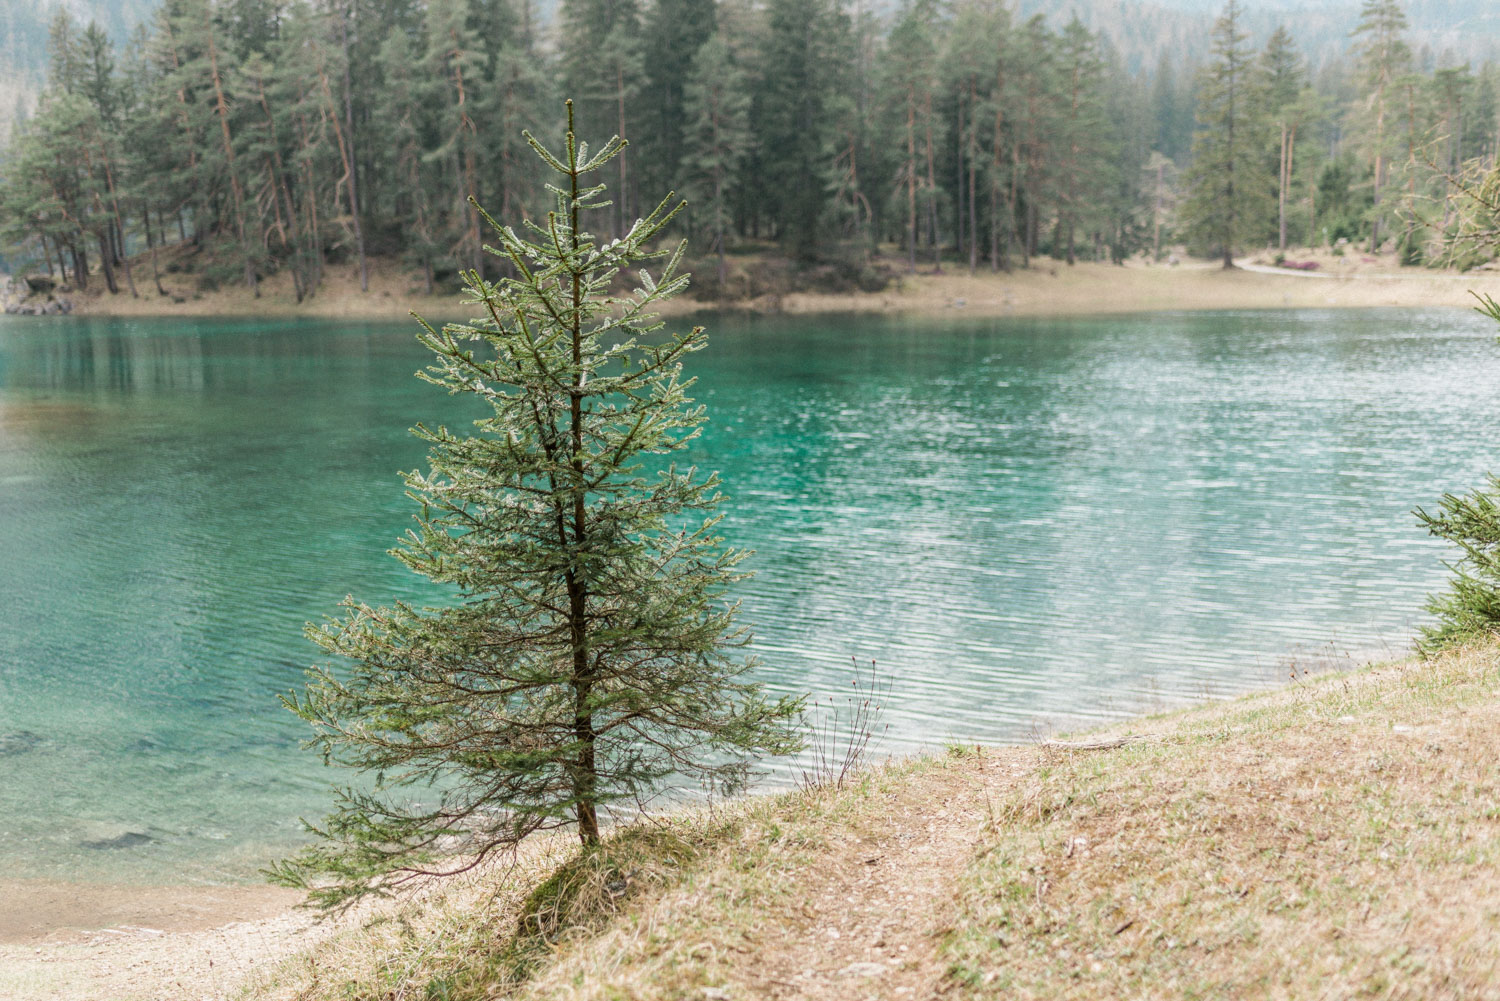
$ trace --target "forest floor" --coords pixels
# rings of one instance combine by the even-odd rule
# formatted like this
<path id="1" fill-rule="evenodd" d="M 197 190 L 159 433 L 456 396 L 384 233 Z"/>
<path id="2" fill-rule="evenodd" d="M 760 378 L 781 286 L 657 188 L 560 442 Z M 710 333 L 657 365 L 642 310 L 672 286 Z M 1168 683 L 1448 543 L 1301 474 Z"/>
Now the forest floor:
<path id="1" fill-rule="evenodd" d="M 795 313 L 837 311 L 930 314 L 942 312 L 989 316 L 1055 315 L 1173 310 L 1473 305 L 1470 290 L 1500 297 L 1500 269 L 1461 274 L 1399 265 L 1394 254 L 1375 256 L 1352 251 L 1342 256 L 1302 249 L 1285 255 L 1292 264 L 1318 263 L 1316 271 L 1274 267 L 1270 252 L 1245 257 L 1238 269 L 1225 271 L 1217 262 L 1184 259 L 1180 264 L 1152 264 L 1138 257 L 1121 266 L 1084 262 L 1072 266 L 1045 257 L 1028 267 L 994 274 L 982 268 L 974 274 L 950 260 L 937 272 L 930 261 L 919 263 L 916 274 L 904 274 L 902 261 L 887 255 L 876 263 L 892 279 L 883 291 L 794 291 L 800 285 L 817 285 L 816 276 L 800 282 L 790 265 L 764 254 L 732 255 L 727 286 L 737 297 L 714 301 L 685 296 L 669 304 L 672 314 L 712 308 Z M 355 264 L 330 265 L 318 293 L 297 304 L 286 272 L 262 280 L 259 298 L 239 283 L 199 292 L 195 275 L 179 269 L 188 255 L 175 250 L 161 254 L 161 287 L 167 294 L 157 294 L 146 255 L 135 260 L 136 298 L 126 292 L 109 295 L 97 275 L 86 292 L 69 292 L 76 314 L 127 316 L 201 316 L 210 315 L 297 316 L 358 319 L 404 318 L 412 311 L 438 321 L 467 315 L 451 289 L 426 296 L 419 279 L 393 259 L 371 259 L 369 291 L 361 291 Z M 712 263 L 703 263 L 699 273 L 711 271 Z"/>
<path id="2" fill-rule="evenodd" d="M 510 997 L 530 999 L 907 999 L 1235 997 L 1493 998 L 1500 962 L 1500 641 L 1443 654 L 1319 677 L 1298 676 L 1277 690 L 1131 721 L 1073 744 L 961 748 L 864 772 L 846 785 L 737 800 L 714 809 L 668 814 L 617 831 L 588 856 L 566 837 L 543 839 L 510 861 L 322 926 L 285 914 L 219 929 L 74 931 L 0 944 L 0 997 L 34 999 L 403 999 Z"/>

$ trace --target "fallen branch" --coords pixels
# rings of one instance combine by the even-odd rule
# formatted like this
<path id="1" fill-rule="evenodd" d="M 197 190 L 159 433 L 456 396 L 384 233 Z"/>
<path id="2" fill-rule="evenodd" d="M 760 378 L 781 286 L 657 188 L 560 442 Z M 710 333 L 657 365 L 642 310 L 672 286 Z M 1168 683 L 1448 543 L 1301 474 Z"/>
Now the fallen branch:
<path id="1" fill-rule="evenodd" d="M 1078 741 L 1048 740 L 1041 742 L 1039 746 L 1046 749 L 1073 751 L 1088 751 L 1114 749 L 1132 743 L 1156 738 L 1156 734 L 1139 734 L 1092 741 Z"/>

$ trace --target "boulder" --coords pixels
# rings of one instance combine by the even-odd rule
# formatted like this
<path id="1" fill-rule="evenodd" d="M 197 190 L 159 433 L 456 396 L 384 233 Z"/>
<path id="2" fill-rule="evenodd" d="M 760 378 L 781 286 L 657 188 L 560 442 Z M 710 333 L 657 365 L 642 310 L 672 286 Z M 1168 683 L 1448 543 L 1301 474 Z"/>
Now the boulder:
<path id="1" fill-rule="evenodd" d="M 53 276 L 42 274 L 32 274 L 23 276 L 22 280 L 32 294 L 47 294 L 53 291 L 57 286 L 57 282 Z"/>

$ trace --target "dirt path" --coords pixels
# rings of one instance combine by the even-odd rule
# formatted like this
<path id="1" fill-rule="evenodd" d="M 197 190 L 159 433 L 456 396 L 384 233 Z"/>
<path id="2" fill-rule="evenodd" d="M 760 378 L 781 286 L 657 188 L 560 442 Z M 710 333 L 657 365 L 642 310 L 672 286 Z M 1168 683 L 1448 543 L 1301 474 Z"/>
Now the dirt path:
<path id="1" fill-rule="evenodd" d="M 881 829 L 831 845 L 826 860 L 806 876 L 803 899 L 777 920 L 767 922 L 752 951 L 736 963 L 726 998 L 769 998 L 781 1001 L 863 1001 L 869 999 L 924 1001 L 938 996 L 947 964 L 938 949 L 955 913 L 953 887 L 980 847 L 988 815 L 986 789 L 991 782 L 1008 782 L 1027 769 L 1020 750 L 995 749 L 912 783 L 892 797 L 885 810 Z"/>

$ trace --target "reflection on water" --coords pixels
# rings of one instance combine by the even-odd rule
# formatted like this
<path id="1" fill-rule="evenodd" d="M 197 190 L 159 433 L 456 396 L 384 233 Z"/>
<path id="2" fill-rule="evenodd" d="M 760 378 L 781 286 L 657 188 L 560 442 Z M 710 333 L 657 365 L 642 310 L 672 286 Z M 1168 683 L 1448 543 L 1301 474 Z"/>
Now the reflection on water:
<path id="1" fill-rule="evenodd" d="M 1285 675 L 1285 658 L 1329 645 L 1364 652 L 1398 648 L 1415 628 L 1423 593 L 1441 583 L 1443 551 L 1414 526 L 1409 509 L 1474 484 L 1493 466 L 1500 433 L 1500 355 L 1483 320 L 1461 312 L 1380 311 L 928 322 L 844 318 L 712 319 L 713 346 L 692 360 L 714 421 L 694 457 L 725 475 L 729 540 L 759 550 L 742 596 L 769 684 L 780 691 L 844 692 L 850 656 L 875 660 L 895 677 L 889 750 L 950 739 L 1015 740 L 1056 721 L 1106 717 L 1160 702 L 1233 692 Z M 297 836 L 296 816 L 321 814 L 329 775 L 297 747 L 302 727 L 274 704 L 313 654 L 300 629 L 350 592 L 370 601 L 433 596 L 384 553 L 411 516 L 395 472 L 421 464 L 423 450 L 405 431 L 416 420 L 462 422 L 470 412 L 410 376 L 425 360 L 409 325 L 56 319 L 0 322 L 0 856 L 17 875 L 144 879 L 182 867 L 203 878 L 243 876 Z"/>

